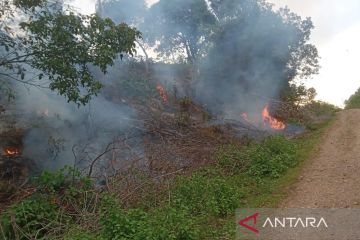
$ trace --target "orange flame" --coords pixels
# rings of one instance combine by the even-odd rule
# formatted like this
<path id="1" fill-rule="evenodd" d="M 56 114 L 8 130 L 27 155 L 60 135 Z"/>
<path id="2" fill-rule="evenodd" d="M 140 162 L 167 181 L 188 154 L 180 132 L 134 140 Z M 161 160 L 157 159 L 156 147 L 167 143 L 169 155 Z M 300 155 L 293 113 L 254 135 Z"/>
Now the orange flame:
<path id="1" fill-rule="evenodd" d="M 165 89 L 162 85 L 158 84 L 156 88 L 163 102 L 163 103 L 167 103 L 168 101 L 168 96 Z"/>
<path id="2" fill-rule="evenodd" d="M 264 125 L 268 124 L 271 128 L 278 130 L 282 130 L 286 128 L 286 124 L 277 119 L 272 117 L 269 112 L 269 105 L 267 104 L 264 108 L 262 112 L 262 114 Z"/>
<path id="3" fill-rule="evenodd" d="M 4 149 L 4 152 L 6 156 L 15 156 L 19 155 L 20 152 L 19 149 L 12 147 L 8 147 Z"/>

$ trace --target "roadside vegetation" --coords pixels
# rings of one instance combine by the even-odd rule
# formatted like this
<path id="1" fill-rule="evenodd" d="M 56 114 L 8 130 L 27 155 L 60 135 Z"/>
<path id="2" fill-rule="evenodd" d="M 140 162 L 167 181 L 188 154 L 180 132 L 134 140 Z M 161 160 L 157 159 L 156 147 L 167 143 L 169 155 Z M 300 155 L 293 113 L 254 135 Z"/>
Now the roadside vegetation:
<path id="1" fill-rule="evenodd" d="M 315 126 L 301 137 L 290 139 L 280 136 L 273 136 L 258 142 L 249 141 L 246 146 L 225 145 L 217 150 L 215 163 L 186 174 L 178 174 L 163 182 L 150 179 L 141 171 L 132 174 L 137 178 L 137 188 L 132 196 L 117 195 L 116 191 L 99 191 L 96 183 L 81 175 L 76 169 L 68 167 L 56 172 L 44 172 L 37 178 L 32 179 L 33 192 L 21 201 L 11 206 L 2 214 L 0 234 L 5 239 L 132 239 L 232 239 L 235 233 L 234 213 L 236 208 L 253 207 L 275 207 L 286 194 L 286 189 L 295 181 L 304 162 L 315 150 L 323 132 L 331 121 L 329 120 Z M 129 203 L 128 197 L 134 200 Z"/>
<path id="2" fill-rule="evenodd" d="M 323 132 L 339 109 L 332 105 L 314 100 L 317 92 L 312 88 L 308 89 L 297 79 L 305 79 L 318 72 L 319 58 L 317 48 L 309 42 L 313 24 L 309 18 L 304 19 L 287 9 L 274 10 L 272 5 L 262 0 L 238 0 L 210 1 L 210 9 L 205 0 L 161 0 L 148 8 L 143 0 L 114 0 L 97 3 L 97 14 L 82 16 L 59 0 L 14 0 L 0 2 L 0 90 L 2 94 L 0 110 L 1 118 L 0 146 L 3 151 L 0 160 L 0 239 L 9 240 L 45 239 L 56 240 L 150 240 L 233 239 L 235 232 L 234 212 L 238 208 L 276 206 L 286 194 L 286 190 L 296 179 L 302 166 L 314 151 Z M 63 166 L 66 161 L 74 164 L 56 171 L 32 171 L 37 162 L 42 170 L 53 163 Z M 27 94 L 17 94 L 20 85 L 26 85 L 35 96 L 28 101 Z M 65 152 L 66 160 L 58 155 Z M 16 124 L 30 121 L 26 126 Z M 43 95 L 38 88 L 48 91 Z M 6 98 L 11 99 L 12 109 Z M 140 49 L 143 55 L 135 55 Z M 150 52 L 156 55 L 152 60 Z"/>
<path id="3" fill-rule="evenodd" d="M 352 95 L 351 95 L 349 99 L 345 101 L 345 109 L 349 109 L 360 108 L 360 88 Z"/>

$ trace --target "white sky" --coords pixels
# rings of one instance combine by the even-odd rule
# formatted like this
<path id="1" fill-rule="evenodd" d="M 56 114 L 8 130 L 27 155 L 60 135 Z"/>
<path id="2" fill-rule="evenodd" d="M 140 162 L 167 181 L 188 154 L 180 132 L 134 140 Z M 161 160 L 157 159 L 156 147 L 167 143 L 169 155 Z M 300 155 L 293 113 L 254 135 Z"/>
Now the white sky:
<path id="1" fill-rule="evenodd" d="M 311 17 L 315 26 L 312 36 L 312 41 L 318 48 L 321 58 L 320 63 L 321 65 L 320 74 L 306 81 L 306 85 L 315 87 L 318 93 L 318 99 L 342 106 L 343 102 L 360 87 L 360 78 L 358 62 L 360 55 L 360 0 L 267 0 L 274 3 L 276 7 L 282 7 L 287 5 L 292 11 L 304 17 Z M 83 13 L 89 14 L 95 12 L 95 0 L 72 0 L 72 4 Z M 146 0 L 150 4 L 159 0 Z"/>

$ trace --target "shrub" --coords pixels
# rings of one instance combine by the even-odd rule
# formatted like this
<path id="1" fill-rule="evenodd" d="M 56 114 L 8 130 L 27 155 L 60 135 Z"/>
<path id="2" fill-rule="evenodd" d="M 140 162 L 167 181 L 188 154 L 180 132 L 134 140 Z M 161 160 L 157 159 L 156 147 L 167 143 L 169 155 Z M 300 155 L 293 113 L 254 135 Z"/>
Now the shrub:
<path id="1" fill-rule="evenodd" d="M 208 214 L 215 216 L 225 216 L 233 212 L 237 205 L 240 196 L 238 195 L 235 187 L 225 179 L 220 176 L 215 177 L 204 176 L 200 174 L 196 174 L 189 178 L 183 177 L 179 179 L 174 190 L 172 198 L 175 205 L 180 208 L 182 207 L 188 209 L 193 215 Z"/>
<path id="2" fill-rule="evenodd" d="M 130 209 L 126 211 L 120 208 L 116 201 L 110 198 L 106 198 L 102 204 L 101 224 L 103 229 L 102 233 L 104 238 L 113 240 L 120 239 L 124 240 L 128 239 L 135 240 L 145 240 L 150 239 L 155 240 L 187 240 L 198 239 L 198 234 L 193 226 L 194 224 L 189 215 L 186 211 L 172 208 L 158 209 L 154 212 L 148 213 L 141 209 Z"/>
<path id="3" fill-rule="evenodd" d="M 36 193 L 9 208 L 4 214 L 1 220 L 1 224 L 5 232 L 9 239 L 14 239 L 18 237 L 21 239 L 37 239 L 44 236 L 48 237 L 53 234 L 57 234 L 62 233 L 66 225 L 84 216 L 77 215 L 75 208 L 85 212 L 92 203 L 92 192 L 88 192 L 91 187 L 91 181 L 87 178 L 81 177 L 80 173 L 75 169 L 68 167 L 54 172 L 44 171 L 34 182 L 37 188 Z"/>
<path id="4" fill-rule="evenodd" d="M 235 174 L 239 174 L 240 173 L 245 172 L 249 165 L 250 161 L 246 158 L 245 154 L 244 149 L 234 145 L 231 145 L 223 147 L 217 152 L 217 155 L 218 165 L 223 169 L 227 171 L 227 173 Z"/>
<path id="5" fill-rule="evenodd" d="M 49 231 L 57 225 L 57 221 L 59 217 L 58 210 L 57 206 L 48 199 L 41 196 L 37 196 L 25 200 L 11 207 L 3 216 L 1 220 L 1 224 L 5 235 L 8 239 L 16 239 L 16 235 L 20 239 L 38 239 L 42 237 Z"/>
<path id="6" fill-rule="evenodd" d="M 349 99 L 345 101 L 345 108 L 348 109 L 356 108 L 360 108 L 360 88 L 352 95 L 351 95 Z"/>
<path id="7" fill-rule="evenodd" d="M 254 145 L 248 148 L 244 156 L 251 162 L 248 172 L 250 175 L 255 176 L 259 178 L 267 177 L 276 178 L 283 174 L 290 167 L 294 167 L 297 163 L 297 151 L 295 143 L 281 136 L 276 136 L 274 137 L 270 137 L 266 139 L 260 144 Z"/>
<path id="8" fill-rule="evenodd" d="M 62 236 L 61 240 L 106 240 L 100 236 L 97 236 L 80 229 L 71 229 L 66 235 Z"/>
<path id="9" fill-rule="evenodd" d="M 71 192 L 82 192 L 90 189 L 92 184 L 90 179 L 86 177 L 82 177 L 80 172 L 78 170 L 68 166 L 65 167 L 57 171 L 53 172 L 47 171 L 43 171 L 40 176 L 36 179 L 36 183 L 40 191 L 44 193 L 48 193 L 52 194 L 57 193 L 61 191 L 68 190 Z"/>
<path id="10" fill-rule="evenodd" d="M 72 225 L 74 226 L 69 226 L 66 233 L 62 236 L 61 235 L 61 240 L 105 240 L 105 238 L 103 238 L 100 236 L 91 233 L 83 229 L 77 225 Z M 59 238 L 55 238 L 51 240 L 54 240 Z"/>
<path id="11" fill-rule="evenodd" d="M 336 106 L 325 102 L 319 101 L 313 101 L 303 106 L 303 110 L 308 116 L 307 115 L 308 118 L 321 117 L 329 117 L 333 115 L 338 111 L 340 110 L 340 108 Z"/>

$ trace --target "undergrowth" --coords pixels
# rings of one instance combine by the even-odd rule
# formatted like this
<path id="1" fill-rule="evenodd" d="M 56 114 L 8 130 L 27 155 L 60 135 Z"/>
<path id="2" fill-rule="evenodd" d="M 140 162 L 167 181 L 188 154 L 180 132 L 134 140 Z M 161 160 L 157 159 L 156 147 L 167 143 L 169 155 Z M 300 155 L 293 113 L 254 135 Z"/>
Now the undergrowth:
<path id="1" fill-rule="evenodd" d="M 291 140 L 281 136 L 268 137 L 259 143 L 251 143 L 247 146 L 240 147 L 232 145 L 223 146 L 217 153 L 217 164 L 196 171 L 190 174 L 174 177 L 169 183 L 169 191 L 161 196 L 162 200 L 153 204 L 145 203 L 141 206 L 125 208 L 121 201 L 117 196 L 106 192 L 100 193 L 92 188 L 90 179 L 81 177 L 77 171 L 71 168 L 66 168 L 56 172 L 44 172 L 34 183 L 38 190 L 29 197 L 20 202 L 13 205 L 1 216 L 0 236 L 4 239 L 90 239 L 98 240 L 115 239 L 129 240 L 164 239 L 233 239 L 235 233 L 234 216 L 236 208 L 255 207 L 273 207 L 286 195 L 282 191 L 295 180 L 302 163 L 314 149 L 326 124 L 300 138 Z M 142 201 L 148 201 L 147 197 Z M 158 194 L 155 192 L 147 194 Z"/>

